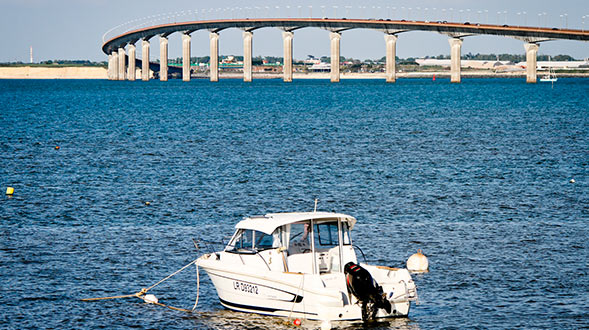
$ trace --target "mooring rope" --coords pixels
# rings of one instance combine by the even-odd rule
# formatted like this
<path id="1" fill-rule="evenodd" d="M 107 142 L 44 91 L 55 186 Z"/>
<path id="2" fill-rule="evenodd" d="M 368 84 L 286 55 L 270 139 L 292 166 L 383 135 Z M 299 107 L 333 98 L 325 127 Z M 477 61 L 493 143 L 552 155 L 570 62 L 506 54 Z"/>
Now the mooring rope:
<path id="1" fill-rule="evenodd" d="M 83 301 L 93 301 L 126 298 L 130 298 L 135 297 L 141 299 L 145 302 L 164 307 L 174 310 L 186 312 L 190 313 L 195 311 L 197 307 L 199 298 L 199 292 L 200 282 L 198 265 L 196 263 L 198 259 L 196 259 L 191 262 L 158 282 L 147 288 L 142 288 L 141 291 L 137 292 L 133 294 L 112 296 L 104 297 L 86 298 L 80 299 Z M 191 310 L 187 309 L 170 306 L 159 302 L 151 301 L 147 301 L 145 298 L 146 293 L 157 286 L 162 283 L 181 272 L 193 264 L 197 265 L 196 266 L 197 276 L 197 294 L 195 304 Z"/>
<path id="2" fill-rule="evenodd" d="M 80 299 L 83 301 L 96 301 L 101 300 L 116 299 L 123 298 L 138 297 L 143 294 L 142 292 L 139 292 L 132 294 L 115 296 L 103 297 L 90 298 L 86 298 Z"/>
<path id="3" fill-rule="evenodd" d="M 196 259 L 184 266 L 175 272 L 171 274 L 165 278 L 161 280 L 155 284 L 151 286 L 146 289 L 146 292 L 152 289 L 170 278 L 174 276 L 180 272 L 187 268 L 197 261 L 199 259 Z"/>
<path id="4" fill-rule="evenodd" d="M 301 274 L 302 277 L 298 288 L 296 292 L 295 298 L 293 299 L 293 303 L 290 310 L 288 317 L 289 321 L 290 320 L 293 312 L 296 301 L 298 297 L 298 295 L 304 283 L 304 274 Z"/>
<path id="5" fill-rule="evenodd" d="M 195 263 L 197 276 L 197 293 L 195 303 L 192 309 L 192 312 L 196 310 L 198 304 L 199 298 L 199 284 L 200 286 L 199 271 L 198 264 Z"/>

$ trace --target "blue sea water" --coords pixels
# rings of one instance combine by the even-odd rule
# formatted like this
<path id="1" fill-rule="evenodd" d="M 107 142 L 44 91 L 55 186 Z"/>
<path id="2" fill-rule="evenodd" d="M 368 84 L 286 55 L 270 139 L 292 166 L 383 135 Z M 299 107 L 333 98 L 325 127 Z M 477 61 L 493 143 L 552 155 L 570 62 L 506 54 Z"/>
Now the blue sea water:
<path id="1" fill-rule="evenodd" d="M 339 329 L 444 329 L 467 328 L 502 329 L 576 329 L 589 327 L 589 79 L 561 79 L 555 84 L 528 85 L 519 79 L 466 79 L 458 85 L 441 80 L 399 80 L 395 85 L 376 80 L 345 80 L 336 85 L 323 80 L 304 80 L 286 84 L 277 80 L 256 80 L 249 84 L 237 80 L 147 82 L 0 80 L 0 188 L 15 187 L 14 197 L 0 197 L 0 328 L 5 329 L 191 329 L 287 329 L 283 319 L 224 311 L 207 276 L 201 271 L 199 311 L 189 314 L 142 303 L 138 298 L 82 303 L 81 298 L 130 294 L 150 285 L 198 257 L 191 238 L 219 241 L 232 234 L 234 224 L 244 216 L 275 212 L 312 210 L 315 197 L 319 199 L 318 210 L 343 212 L 355 216 L 359 221 L 353 233 L 354 244 L 363 248 L 369 262 L 398 267 L 419 248 L 430 258 L 430 273 L 414 275 L 420 299 L 408 317 L 365 326 L 351 323 L 335 324 Z M 151 291 L 164 303 L 190 309 L 196 296 L 196 271 L 191 267 Z"/>

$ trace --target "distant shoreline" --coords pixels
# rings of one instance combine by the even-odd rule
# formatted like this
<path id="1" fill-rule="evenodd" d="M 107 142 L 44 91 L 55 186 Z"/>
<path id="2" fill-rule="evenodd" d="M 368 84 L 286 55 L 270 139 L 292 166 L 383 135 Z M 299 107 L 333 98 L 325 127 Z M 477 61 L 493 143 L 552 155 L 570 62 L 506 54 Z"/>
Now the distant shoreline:
<path id="1" fill-rule="evenodd" d="M 0 79 L 107 79 L 107 69 L 103 67 L 87 66 L 57 67 L 53 68 L 49 67 L 43 67 L 19 66 L 17 67 L 0 67 Z"/>
<path id="2" fill-rule="evenodd" d="M 46 67 L 36 67 L 25 66 L 21 67 L 0 67 L 0 79 L 107 79 L 107 69 L 103 67 L 80 66 L 72 67 L 58 67 L 54 68 Z M 486 70 L 463 70 L 461 73 L 462 78 L 520 78 L 525 79 L 525 72 L 503 72 L 497 73 Z M 419 71 L 415 72 L 396 72 L 397 79 L 414 78 L 434 78 L 449 79 L 450 75 L 450 71 Z M 385 79 L 385 73 L 341 73 L 340 79 Z M 330 79 L 330 73 L 303 73 L 295 72 L 292 79 Z M 282 73 L 257 73 L 253 72 L 253 79 L 282 79 Z M 242 79 L 242 73 L 223 72 L 219 74 L 221 79 Z M 557 77 L 568 77 L 589 78 L 589 72 L 587 73 L 558 73 Z M 208 79 L 208 76 L 204 74 L 195 74 L 192 79 Z M 542 77 L 543 72 L 538 72 L 538 78 Z"/>

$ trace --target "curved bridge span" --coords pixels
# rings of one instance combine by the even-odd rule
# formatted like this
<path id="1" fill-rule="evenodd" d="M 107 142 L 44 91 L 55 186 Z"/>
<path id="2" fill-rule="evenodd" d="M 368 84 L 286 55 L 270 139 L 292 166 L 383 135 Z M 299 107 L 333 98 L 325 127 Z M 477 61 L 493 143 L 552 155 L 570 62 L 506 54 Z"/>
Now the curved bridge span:
<path id="1" fill-rule="evenodd" d="M 589 41 L 589 31 L 566 29 L 480 24 L 472 23 L 462 23 L 394 20 L 313 18 L 272 18 L 270 19 L 229 19 L 186 22 L 158 25 L 130 31 L 115 37 L 105 42 L 102 47 L 103 52 L 109 55 L 109 80 L 125 80 L 128 72 L 135 72 L 135 43 L 142 39 L 142 80 L 148 80 L 150 39 L 159 35 L 160 43 L 160 80 L 167 80 L 168 69 L 167 65 L 168 35 L 178 32 L 182 34 L 183 60 L 183 80 L 190 80 L 190 34 L 199 30 L 210 30 L 210 81 L 218 81 L 218 47 L 219 31 L 231 28 L 238 28 L 244 30 L 244 81 L 251 81 L 251 58 L 253 31 L 262 28 L 272 27 L 283 30 L 284 58 L 284 81 L 292 81 L 292 42 L 294 31 L 302 28 L 315 27 L 330 31 L 331 49 L 331 82 L 339 82 L 339 65 L 341 32 L 352 29 L 370 29 L 384 32 L 386 47 L 386 81 L 395 82 L 395 59 L 397 35 L 404 32 L 415 31 L 429 31 L 448 35 L 451 49 L 451 82 L 460 82 L 460 57 L 463 38 L 478 35 L 490 35 L 510 37 L 522 40 L 525 44 L 527 64 L 527 82 L 536 83 L 536 56 L 540 42 L 565 39 L 570 40 Z M 129 81 L 135 79 L 134 74 L 128 74 Z M 128 57 L 125 48 L 129 50 Z"/>

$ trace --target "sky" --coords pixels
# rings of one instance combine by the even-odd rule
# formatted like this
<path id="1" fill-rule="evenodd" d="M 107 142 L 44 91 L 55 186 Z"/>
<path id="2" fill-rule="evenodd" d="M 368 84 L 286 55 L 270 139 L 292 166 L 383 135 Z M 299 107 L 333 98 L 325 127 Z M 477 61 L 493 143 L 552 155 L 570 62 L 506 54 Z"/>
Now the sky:
<path id="1" fill-rule="evenodd" d="M 519 0 L 469 1 L 465 0 L 389 1 L 378 0 L 352 1 L 345 0 L 331 1 L 308 1 L 227 0 L 219 2 L 191 0 L 0 0 L 0 30 L 4 32 L 0 55 L 0 62 L 29 62 L 31 46 L 35 62 L 58 59 L 104 61 L 106 56 L 101 49 L 104 33 L 115 27 L 106 37 L 111 37 L 139 24 L 151 24 L 166 21 L 191 21 L 204 18 L 279 17 L 310 17 L 387 18 L 395 19 L 465 21 L 497 24 L 564 27 L 589 30 L 589 2 L 585 0 Z M 398 34 L 397 55 L 402 58 L 449 54 L 448 37 L 437 33 L 415 31 Z M 385 55 L 385 46 L 383 32 L 357 29 L 343 32 L 341 42 L 341 55 L 358 59 L 378 59 Z M 462 47 L 462 54 L 524 53 L 523 42 L 512 38 L 488 36 L 465 37 Z M 293 50 L 295 59 L 304 59 L 308 55 L 329 56 L 329 32 L 315 27 L 295 31 Z M 253 55 L 282 56 L 282 31 L 273 27 L 254 31 Z M 539 53 L 548 55 L 567 54 L 580 59 L 589 58 L 589 42 L 563 40 L 540 43 Z M 239 55 L 243 53 L 242 30 L 229 29 L 220 32 L 219 51 L 220 55 Z M 192 34 L 191 56 L 207 56 L 209 52 L 208 31 L 198 31 Z M 176 33 L 170 36 L 169 58 L 181 57 L 180 35 Z M 152 39 L 151 58 L 156 60 L 160 53 L 156 36 Z M 141 47 L 136 48 L 139 57 Z"/>

